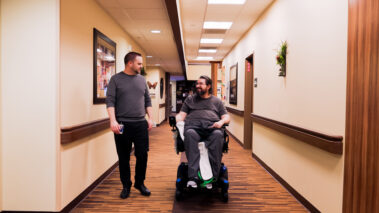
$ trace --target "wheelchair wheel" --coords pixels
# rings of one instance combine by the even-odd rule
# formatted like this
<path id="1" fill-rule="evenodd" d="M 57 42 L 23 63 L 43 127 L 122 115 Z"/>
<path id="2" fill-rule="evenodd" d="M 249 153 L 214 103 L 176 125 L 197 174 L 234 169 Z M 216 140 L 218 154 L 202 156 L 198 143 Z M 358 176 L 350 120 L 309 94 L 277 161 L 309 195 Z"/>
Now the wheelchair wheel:
<path id="1" fill-rule="evenodd" d="M 224 179 L 228 180 L 228 170 L 226 166 L 225 166 L 223 162 L 221 165 L 220 172 L 220 176 L 219 174 L 220 178 L 224 178 Z"/>
<path id="2" fill-rule="evenodd" d="M 222 195 L 222 202 L 226 202 L 224 203 L 228 202 L 228 192 L 223 192 Z"/>
<path id="3" fill-rule="evenodd" d="M 188 165 L 184 164 L 186 163 L 181 163 L 178 167 L 177 174 L 176 187 L 178 191 L 179 189 L 181 193 L 183 189 L 184 189 L 188 178 L 187 179 L 188 173 Z"/>
<path id="4" fill-rule="evenodd" d="M 180 201 L 182 198 L 182 192 L 178 189 L 176 189 L 175 196 L 176 201 Z"/>

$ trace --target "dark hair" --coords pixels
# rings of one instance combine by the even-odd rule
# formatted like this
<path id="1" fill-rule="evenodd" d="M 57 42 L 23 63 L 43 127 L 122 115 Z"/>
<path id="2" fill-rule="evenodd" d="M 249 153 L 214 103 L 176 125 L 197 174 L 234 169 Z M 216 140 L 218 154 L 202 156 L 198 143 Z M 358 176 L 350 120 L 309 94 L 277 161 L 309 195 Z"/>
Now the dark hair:
<path id="1" fill-rule="evenodd" d="M 133 62 L 137 56 L 141 56 L 141 54 L 136 52 L 130 52 L 126 54 L 124 58 L 124 62 L 125 66 L 128 62 L 132 61 Z"/>
<path id="2" fill-rule="evenodd" d="M 211 78 L 205 75 L 203 75 L 198 78 L 200 79 L 204 79 L 206 83 L 207 86 L 210 85 L 209 92 L 208 90 L 209 94 L 212 94 L 212 82 Z"/>

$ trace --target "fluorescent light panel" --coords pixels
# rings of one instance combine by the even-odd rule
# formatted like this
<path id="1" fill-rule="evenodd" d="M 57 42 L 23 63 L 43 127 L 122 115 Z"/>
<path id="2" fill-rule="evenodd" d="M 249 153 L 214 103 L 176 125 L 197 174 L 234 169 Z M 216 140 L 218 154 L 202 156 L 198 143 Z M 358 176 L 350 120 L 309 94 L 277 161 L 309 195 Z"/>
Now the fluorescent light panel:
<path id="1" fill-rule="evenodd" d="M 223 39 L 212 39 L 202 38 L 200 41 L 200 43 L 205 43 L 214 44 L 218 44 L 222 43 Z"/>
<path id="2" fill-rule="evenodd" d="M 215 49 L 199 49 L 199 52 L 202 53 L 216 53 L 217 50 Z"/>
<path id="3" fill-rule="evenodd" d="M 194 60 L 213 60 L 213 57 L 212 57 L 199 56 Z"/>
<path id="4" fill-rule="evenodd" d="M 151 33 L 157 34 L 161 32 L 160 30 L 151 30 Z"/>
<path id="5" fill-rule="evenodd" d="M 244 4 L 246 0 L 208 0 L 208 4 L 240 4 L 240 5 Z"/>
<path id="6" fill-rule="evenodd" d="M 206 29 L 230 29 L 230 28 L 232 24 L 232 22 L 213 22 L 209 21 L 211 22 L 204 22 L 203 28 Z"/>

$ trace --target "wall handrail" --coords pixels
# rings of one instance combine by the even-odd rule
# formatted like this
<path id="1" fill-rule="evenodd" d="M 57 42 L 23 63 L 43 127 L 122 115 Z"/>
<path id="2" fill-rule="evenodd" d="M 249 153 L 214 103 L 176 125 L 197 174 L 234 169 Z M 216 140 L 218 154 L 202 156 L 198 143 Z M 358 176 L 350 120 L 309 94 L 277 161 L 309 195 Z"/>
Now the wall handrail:
<path id="1" fill-rule="evenodd" d="M 227 111 L 233 114 L 240 116 L 244 116 L 244 111 L 242 110 L 237 109 L 229 107 L 226 107 Z"/>
<path id="2" fill-rule="evenodd" d="M 97 133 L 106 129 L 109 128 L 109 118 L 104 118 L 106 119 L 101 119 L 72 126 L 68 127 L 62 127 L 61 130 L 61 144 L 67 144 L 83 138 Z"/>
<path id="3" fill-rule="evenodd" d="M 261 116 L 252 113 L 251 115 L 252 121 L 270 128 L 284 134 L 297 139 L 301 141 L 329 152 L 335 154 L 342 154 L 343 150 L 343 137 L 341 136 L 326 135 L 326 134 L 314 131 L 296 126 L 278 121 Z"/>

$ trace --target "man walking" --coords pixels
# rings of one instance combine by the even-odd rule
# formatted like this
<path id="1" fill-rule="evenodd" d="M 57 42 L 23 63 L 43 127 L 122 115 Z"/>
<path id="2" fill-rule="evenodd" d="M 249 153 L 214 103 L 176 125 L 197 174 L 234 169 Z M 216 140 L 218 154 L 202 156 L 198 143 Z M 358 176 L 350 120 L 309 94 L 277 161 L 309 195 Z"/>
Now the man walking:
<path id="1" fill-rule="evenodd" d="M 124 200 L 130 195 L 130 189 L 132 184 L 130 170 L 130 154 L 133 142 L 134 144 L 136 160 L 135 173 L 135 180 L 134 187 L 141 192 L 142 195 L 149 196 L 151 193 L 144 184 L 146 172 L 148 156 L 149 144 L 148 130 L 152 129 L 152 108 L 151 101 L 145 79 L 140 73 L 142 66 L 142 55 L 136 52 L 129 52 L 124 59 L 125 67 L 124 71 L 116 74 L 110 80 L 107 91 L 106 104 L 108 113 L 110 120 L 110 127 L 114 134 L 119 163 L 120 177 L 123 187 L 120 196 Z M 147 112 L 149 118 L 147 122 L 145 116 Z"/>

